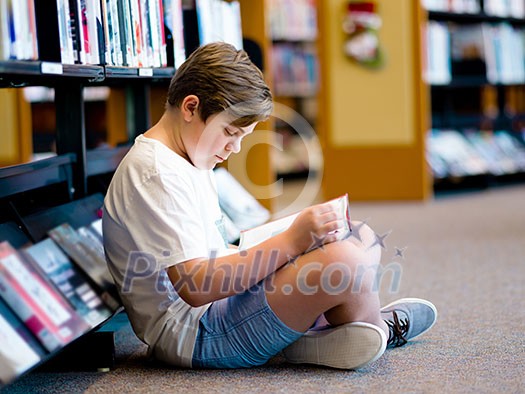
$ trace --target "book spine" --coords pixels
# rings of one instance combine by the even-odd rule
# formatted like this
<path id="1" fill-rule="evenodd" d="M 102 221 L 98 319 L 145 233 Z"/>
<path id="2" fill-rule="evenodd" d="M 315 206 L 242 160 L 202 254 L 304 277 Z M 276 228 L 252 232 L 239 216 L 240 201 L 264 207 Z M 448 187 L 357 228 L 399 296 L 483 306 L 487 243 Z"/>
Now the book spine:
<path id="1" fill-rule="evenodd" d="M 81 63 L 80 56 L 81 49 L 80 32 L 80 26 L 78 17 L 77 0 L 69 0 L 70 23 L 70 27 L 73 46 L 73 54 L 74 62 L 78 64 Z"/>
<path id="2" fill-rule="evenodd" d="M 153 53 L 152 55 L 153 63 L 153 67 L 161 67 L 160 50 L 160 33 L 158 15 L 157 8 L 157 0 L 148 0 L 148 8 L 149 26 L 151 37 L 151 44 Z"/>
<path id="3" fill-rule="evenodd" d="M 35 7 L 34 0 L 28 0 L 28 11 L 29 33 L 29 37 L 31 49 L 30 54 L 30 59 L 34 60 L 38 59 L 38 40 L 36 26 L 36 22 Z"/>
<path id="4" fill-rule="evenodd" d="M 131 50 L 129 41 L 127 40 L 126 21 L 126 16 L 124 6 L 127 0 L 117 1 L 116 4 L 118 15 L 118 20 L 119 38 L 120 46 L 122 54 L 122 65 L 127 66 L 131 66 Z"/>
<path id="5" fill-rule="evenodd" d="M 87 13 L 87 9 L 86 0 L 79 0 L 79 16 L 81 36 L 82 45 L 82 49 L 85 57 L 83 62 L 86 64 L 92 64 L 91 45 L 91 38 L 89 33 L 89 29 Z"/>
<path id="6" fill-rule="evenodd" d="M 100 62 L 98 33 L 96 16 L 97 14 L 96 7 L 97 1 L 89 0 L 85 2 L 86 6 L 86 11 L 85 11 L 89 42 L 90 64 L 99 64 Z"/>
<path id="7" fill-rule="evenodd" d="M 10 39 L 9 28 L 10 20 L 8 4 L 8 0 L 1 0 L 0 3 L 0 60 L 8 60 L 10 57 Z"/>
<path id="8" fill-rule="evenodd" d="M 103 37 L 104 59 L 104 64 L 109 65 L 116 65 L 113 57 L 113 49 L 112 45 L 113 43 L 111 39 L 113 33 L 111 24 L 108 12 L 108 0 L 101 0 L 101 17 L 103 33 Z"/>
<path id="9" fill-rule="evenodd" d="M 8 3 L 7 13 L 8 11 L 8 20 L 9 26 L 8 24 L 9 40 L 9 59 L 17 59 L 16 46 L 16 36 L 14 16 L 13 9 L 12 1 L 8 0 L 7 5 Z"/>
<path id="10" fill-rule="evenodd" d="M 149 24 L 149 13 L 148 0 L 139 0 L 139 6 L 140 16 L 142 31 L 142 40 L 144 48 L 143 49 L 145 53 L 145 62 L 144 67 L 153 67 L 153 51 L 151 35 L 151 30 Z"/>
<path id="11" fill-rule="evenodd" d="M 184 33 L 183 19 L 182 0 L 173 0 L 172 6 L 173 22 L 172 31 L 174 47 L 174 63 L 176 69 L 186 60 L 185 46 Z"/>
<path id="12" fill-rule="evenodd" d="M 60 36 L 64 46 L 62 53 L 62 63 L 69 64 L 74 64 L 75 62 L 73 43 L 73 38 L 71 28 L 70 14 L 69 7 L 69 0 L 57 0 L 61 2 L 61 9 L 59 13 L 59 19 L 62 30 L 59 30 Z"/>
<path id="13" fill-rule="evenodd" d="M 164 13 L 162 0 L 157 0 L 157 14 L 159 22 L 158 27 L 159 25 L 159 32 L 160 46 L 159 50 L 160 54 L 160 63 L 161 67 L 167 67 L 167 56 L 166 39 L 165 30 Z"/>
<path id="14" fill-rule="evenodd" d="M 11 40 L 12 45 L 11 50 L 11 55 L 13 59 L 23 59 L 23 54 L 21 42 L 21 7 L 19 1 L 10 2 L 11 6 L 11 27 L 12 31 Z"/>
<path id="15" fill-rule="evenodd" d="M 134 54 L 138 67 L 145 67 L 146 61 L 143 41 L 142 40 L 142 28 L 140 18 L 139 5 L 138 0 L 130 0 L 130 14 L 132 35 L 134 44 Z"/>
<path id="16" fill-rule="evenodd" d="M 75 18 L 75 24 L 77 28 L 76 32 L 77 38 L 76 36 L 78 56 L 78 60 L 80 64 L 87 64 L 87 56 L 85 39 L 84 26 L 84 21 L 82 15 L 82 7 L 81 0 L 71 0 L 77 3 L 74 8 Z"/>
<path id="17" fill-rule="evenodd" d="M 122 49 L 121 38 L 121 31 L 119 12 L 119 8 L 117 4 L 117 0 L 107 0 L 110 2 L 109 15 L 111 20 L 112 30 L 113 32 L 112 39 L 114 51 L 114 58 L 116 66 L 120 66 L 124 65 L 124 54 Z"/>

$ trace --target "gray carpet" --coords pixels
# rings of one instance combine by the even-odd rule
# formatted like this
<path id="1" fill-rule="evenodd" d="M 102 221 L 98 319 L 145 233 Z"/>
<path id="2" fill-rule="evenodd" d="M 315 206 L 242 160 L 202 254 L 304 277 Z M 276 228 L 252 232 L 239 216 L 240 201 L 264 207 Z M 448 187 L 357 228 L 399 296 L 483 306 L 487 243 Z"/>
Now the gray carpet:
<path id="1" fill-rule="evenodd" d="M 117 368 L 107 373 L 61 373 L 35 372 L 27 375 L 2 391 L 6 393 L 26 393 L 31 392 L 52 393 L 63 392 L 110 393 L 147 392 L 162 393 L 197 392 L 226 393 L 266 392 L 270 393 L 287 392 L 309 393 L 378 392 L 422 393 L 445 392 L 525 393 L 525 185 L 438 198 L 424 203 L 351 203 L 353 218 L 367 221 L 380 236 L 390 232 L 386 239 L 382 262 L 385 272 L 381 282 L 381 298 L 384 304 L 400 297 L 424 297 L 434 302 L 439 311 L 438 323 L 430 332 L 405 347 L 387 351 L 378 361 L 358 372 L 289 365 L 277 356 L 267 366 L 246 370 L 199 371 L 169 368 L 148 362 L 145 358 L 145 348 L 133 336 L 126 325 L 117 333 Z M 403 271 L 398 282 L 390 269 L 398 267 Z"/>

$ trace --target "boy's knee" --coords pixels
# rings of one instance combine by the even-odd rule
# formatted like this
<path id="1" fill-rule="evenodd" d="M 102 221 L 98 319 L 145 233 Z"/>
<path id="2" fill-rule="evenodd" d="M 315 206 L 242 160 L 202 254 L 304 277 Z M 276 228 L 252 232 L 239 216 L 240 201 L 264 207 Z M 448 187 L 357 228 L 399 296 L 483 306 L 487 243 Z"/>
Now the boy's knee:
<path id="1" fill-rule="evenodd" d="M 322 266 L 322 273 L 320 280 L 326 282 L 327 278 L 331 281 L 342 281 L 354 286 L 354 282 L 359 282 L 359 287 L 363 287 L 363 291 L 370 284 L 372 284 L 375 279 L 380 258 L 380 254 L 373 250 L 368 250 L 362 245 L 357 245 L 351 242 L 341 241 L 333 244 L 329 252 L 331 257 L 325 260 Z"/>
<path id="2" fill-rule="evenodd" d="M 346 240 L 350 243 L 354 245 L 363 252 L 367 256 L 366 260 L 374 264 L 380 261 L 381 255 L 381 240 L 372 228 L 364 222 L 352 221 L 352 235 Z"/>
<path id="3" fill-rule="evenodd" d="M 377 239 L 377 236 L 373 229 L 365 222 L 356 221 L 352 221 L 352 233 L 350 238 L 358 242 L 355 243 L 365 248 L 373 247 Z"/>

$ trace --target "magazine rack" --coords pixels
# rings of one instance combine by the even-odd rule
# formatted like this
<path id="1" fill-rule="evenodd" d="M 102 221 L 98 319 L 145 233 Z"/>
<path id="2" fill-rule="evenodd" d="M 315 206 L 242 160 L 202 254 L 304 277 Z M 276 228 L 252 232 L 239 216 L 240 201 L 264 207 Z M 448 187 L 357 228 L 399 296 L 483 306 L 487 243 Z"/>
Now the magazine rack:
<path id="1" fill-rule="evenodd" d="M 63 223 L 68 223 L 74 228 L 88 225 L 99 218 L 103 201 L 103 194 L 97 193 L 78 199 L 73 199 L 73 167 L 76 158 L 74 154 L 68 154 L 27 164 L 0 169 L 0 205 L 2 209 L 2 217 L 0 223 L 0 241 L 7 241 L 17 249 L 46 238 L 47 231 Z M 45 352 L 45 356 L 25 373 L 38 367 L 48 370 L 66 369 L 73 370 L 106 370 L 113 367 L 115 358 L 114 333 L 111 329 L 102 329 L 105 325 L 124 309 L 120 307 L 113 311 L 110 317 L 64 347 L 52 352 Z M 107 153 L 99 155 L 90 168 L 90 176 L 96 176 L 114 170 L 119 156 Z M 123 150 L 117 150 L 118 154 L 122 156 Z"/>

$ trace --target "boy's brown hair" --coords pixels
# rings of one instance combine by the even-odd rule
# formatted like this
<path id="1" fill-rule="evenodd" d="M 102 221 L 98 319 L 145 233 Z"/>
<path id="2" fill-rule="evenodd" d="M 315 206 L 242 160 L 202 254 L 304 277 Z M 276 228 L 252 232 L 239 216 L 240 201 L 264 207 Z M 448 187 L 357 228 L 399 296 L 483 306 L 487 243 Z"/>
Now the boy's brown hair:
<path id="1" fill-rule="evenodd" d="M 269 88 L 265 82 L 262 72 L 254 65 L 244 50 L 238 50 L 232 45 L 221 42 L 215 42 L 198 47 L 177 70 L 170 83 L 166 107 L 180 107 L 183 99 L 189 95 L 195 95 L 201 100 L 198 108 L 201 119 L 205 122 L 210 116 L 226 110 L 233 118 L 232 124 L 238 127 L 245 127 L 256 122 L 266 120 L 271 114 L 273 107 L 272 95 Z"/>

